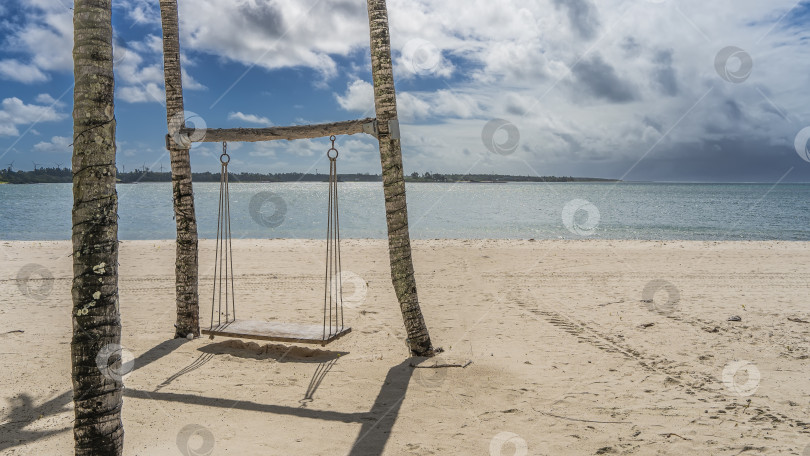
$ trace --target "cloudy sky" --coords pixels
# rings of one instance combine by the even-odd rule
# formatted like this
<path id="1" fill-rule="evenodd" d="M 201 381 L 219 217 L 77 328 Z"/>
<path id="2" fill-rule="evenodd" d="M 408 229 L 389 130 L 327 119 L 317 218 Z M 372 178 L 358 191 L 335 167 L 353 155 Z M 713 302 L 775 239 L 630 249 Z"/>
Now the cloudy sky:
<path id="1" fill-rule="evenodd" d="M 810 117 L 810 1 L 778 0 L 388 0 L 406 172 L 485 173 L 592 176 L 632 180 L 810 182 L 810 157 L 807 153 Z M 328 122 L 373 116 L 367 13 L 364 0 L 179 0 L 186 108 L 197 121 L 211 127 L 262 126 Z M 70 164 L 72 81 L 72 0 L 7 0 L 0 4 L 0 166 L 31 170 L 34 164 Z M 166 130 L 163 91 L 161 33 L 157 0 L 114 0 L 118 169 L 151 168 L 168 170 L 169 161 L 163 147 Z M 233 171 L 310 171 L 326 169 L 324 140 L 231 145 Z M 339 138 L 342 172 L 380 172 L 374 139 L 357 135 Z M 216 145 L 206 143 L 191 150 L 194 171 L 217 170 Z"/>

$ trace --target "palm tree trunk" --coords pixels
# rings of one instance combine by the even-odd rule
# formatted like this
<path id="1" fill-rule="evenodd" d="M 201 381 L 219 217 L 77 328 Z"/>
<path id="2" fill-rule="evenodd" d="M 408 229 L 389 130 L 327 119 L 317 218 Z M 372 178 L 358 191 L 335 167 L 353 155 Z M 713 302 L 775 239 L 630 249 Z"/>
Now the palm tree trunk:
<path id="1" fill-rule="evenodd" d="M 112 45 L 111 0 L 74 0 L 74 121 L 72 166 L 74 203 L 72 212 L 73 278 L 72 291 L 73 335 L 71 345 L 73 397 L 75 408 L 74 434 L 76 455 L 122 455 L 124 433 L 121 419 L 122 399 L 122 383 L 120 377 L 105 375 L 96 361 L 102 349 L 120 344 L 121 327 L 118 306 L 118 263 L 117 206 L 115 155 L 114 83 Z M 120 370 L 120 355 L 114 358 L 107 356 L 104 362 L 114 361 L 110 367 Z"/>
<path id="2" fill-rule="evenodd" d="M 413 356 L 432 356 L 434 352 L 428 331 L 419 305 L 411 253 L 400 140 L 391 138 L 388 121 L 397 118 L 396 99 L 392 70 L 387 10 L 385 0 L 368 0 L 371 56 L 379 144 L 383 178 L 392 280 L 402 313 L 408 337 L 407 344 Z"/>
<path id="3" fill-rule="evenodd" d="M 184 337 L 191 333 L 196 338 L 200 335 L 199 322 L 198 269 L 198 240 L 189 152 L 190 144 L 180 144 L 175 140 L 177 135 L 169 135 L 168 145 L 170 153 L 172 177 L 173 200 L 176 225 L 176 302 L 177 310 L 175 338 Z M 176 0 L 160 0 L 160 7 L 163 31 L 164 65 L 167 123 L 170 129 L 185 128 L 179 43 L 178 9 Z"/>

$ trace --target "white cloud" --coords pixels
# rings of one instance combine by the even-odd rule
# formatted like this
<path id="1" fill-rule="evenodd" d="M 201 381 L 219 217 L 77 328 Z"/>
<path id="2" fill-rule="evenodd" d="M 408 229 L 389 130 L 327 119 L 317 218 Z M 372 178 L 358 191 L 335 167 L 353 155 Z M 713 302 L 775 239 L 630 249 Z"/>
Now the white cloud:
<path id="1" fill-rule="evenodd" d="M 334 94 L 341 108 L 348 111 L 365 112 L 374 112 L 374 100 L 373 87 L 371 83 L 358 79 L 348 84 L 347 89 L 344 95 Z"/>
<path id="2" fill-rule="evenodd" d="M 8 120 L 16 124 L 27 124 L 37 122 L 62 120 L 65 116 L 51 107 L 26 104 L 21 99 L 14 97 L 4 99 L 0 105 L 3 109 L 0 112 L 0 120 Z"/>
<path id="3" fill-rule="evenodd" d="M 250 123 L 259 124 L 269 126 L 273 125 L 271 121 L 267 118 L 262 116 L 258 116 L 253 114 L 245 114 L 241 112 L 231 112 L 228 116 L 228 120 L 236 120 L 245 122 Z"/>
<path id="4" fill-rule="evenodd" d="M 57 103 L 57 100 L 53 98 L 50 94 L 45 93 L 41 93 L 36 96 L 35 100 L 37 103 L 46 104 L 53 104 Z"/>
<path id="5" fill-rule="evenodd" d="M 53 136 L 50 141 L 46 141 L 40 142 L 34 145 L 34 149 L 38 151 L 62 153 L 67 152 L 71 152 L 71 138 L 67 137 L 59 136 Z"/>
<path id="6" fill-rule="evenodd" d="M 143 85 L 137 86 L 136 85 L 123 87 L 117 90 L 117 98 L 123 101 L 133 103 L 153 102 L 162 103 L 165 98 L 163 87 L 153 82 L 148 83 Z"/>
<path id="7" fill-rule="evenodd" d="M 5 59 L 0 61 L 0 78 L 17 81 L 25 83 L 31 83 L 42 82 L 48 80 L 48 76 L 44 73 L 35 65 L 22 63 L 15 59 Z"/>
<path id="8" fill-rule="evenodd" d="M 57 121 L 63 119 L 65 115 L 58 112 L 53 106 L 42 106 L 25 103 L 17 97 L 11 97 L 3 100 L 0 104 L 0 136 L 15 136 L 20 134 L 16 126 L 21 125 L 35 124 L 41 122 Z"/>

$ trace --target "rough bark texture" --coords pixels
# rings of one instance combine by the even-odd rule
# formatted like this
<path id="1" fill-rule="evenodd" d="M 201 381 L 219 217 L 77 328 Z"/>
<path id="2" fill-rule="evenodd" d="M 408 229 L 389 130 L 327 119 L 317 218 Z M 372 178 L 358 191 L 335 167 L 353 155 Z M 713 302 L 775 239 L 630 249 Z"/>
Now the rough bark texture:
<path id="1" fill-rule="evenodd" d="M 392 70 L 387 10 L 385 0 L 368 0 L 371 57 L 376 113 L 385 199 L 392 281 L 400 306 L 408 336 L 407 343 L 413 355 L 420 356 L 432 356 L 434 352 L 427 328 L 419 305 L 411 253 L 400 140 L 392 139 L 389 130 L 388 121 L 397 117 L 396 98 Z"/>
<path id="2" fill-rule="evenodd" d="M 185 337 L 190 333 L 196 337 L 200 336 L 199 321 L 198 271 L 198 239 L 192 185 L 192 179 L 188 145 L 184 146 L 175 142 L 170 134 L 169 145 L 171 163 L 173 198 L 177 234 L 176 245 L 176 300 L 177 312 L 175 337 Z M 166 96 L 167 124 L 171 127 L 172 119 L 181 119 L 184 113 L 179 42 L 178 9 L 176 0 L 160 0 L 160 5 L 163 33 L 165 92 Z M 186 125 L 182 121 L 181 128 Z"/>
<path id="3" fill-rule="evenodd" d="M 363 125 L 373 122 L 372 118 L 337 122 L 333 123 L 280 127 L 254 128 L 212 129 L 181 129 L 181 133 L 185 133 L 191 137 L 200 137 L 199 142 L 254 142 L 261 141 L 307 139 L 312 138 L 327 137 L 331 135 L 350 135 L 364 132 Z"/>
<path id="4" fill-rule="evenodd" d="M 72 163 L 74 203 L 72 213 L 73 277 L 72 290 L 72 311 L 73 333 L 71 348 L 73 397 L 75 408 L 74 436 L 76 455 L 122 455 L 124 433 L 121 419 L 122 381 L 104 375 L 97 364 L 97 356 L 105 345 L 120 343 L 121 328 L 118 306 L 118 279 L 117 195 L 116 191 L 114 93 L 111 10 L 111 0 L 74 0 L 74 44 L 73 53 L 75 82 L 73 118 L 74 122 Z M 109 364 L 114 369 L 120 369 L 120 355 Z"/>

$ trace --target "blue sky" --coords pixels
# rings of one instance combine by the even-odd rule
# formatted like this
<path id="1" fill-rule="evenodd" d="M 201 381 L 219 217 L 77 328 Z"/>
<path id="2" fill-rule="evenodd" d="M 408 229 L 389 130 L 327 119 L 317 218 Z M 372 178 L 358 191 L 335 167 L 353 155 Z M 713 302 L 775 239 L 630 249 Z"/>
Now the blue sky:
<path id="1" fill-rule="evenodd" d="M 656 0 L 540 0 L 536 2 L 465 0 L 388 0 L 406 172 L 487 173 L 593 176 L 632 180 L 810 182 L 810 162 L 803 159 L 795 138 L 810 138 L 809 32 L 810 2 L 745 0 L 692 1 Z M 326 122 L 373 116 L 365 1 L 359 0 L 179 0 L 186 108 L 211 127 L 282 125 Z M 68 0 L 10 0 L 0 7 L 0 166 L 31 170 L 34 163 L 50 166 L 71 162 L 72 2 Z M 156 0 L 114 1 L 119 169 L 149 168 L 167 170 L 159 12 Z M 228 145 L 233 154 L 233 171 L 286 172 L 324 170 L 325 140 Z M 357 135 L 339 138 L 342 171 L 380 173 L 375 140 Z M 217 170 L 216 145 L 206 144 L 191 149 L 194 171 Z"/>

